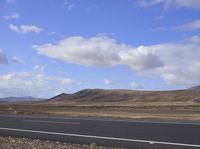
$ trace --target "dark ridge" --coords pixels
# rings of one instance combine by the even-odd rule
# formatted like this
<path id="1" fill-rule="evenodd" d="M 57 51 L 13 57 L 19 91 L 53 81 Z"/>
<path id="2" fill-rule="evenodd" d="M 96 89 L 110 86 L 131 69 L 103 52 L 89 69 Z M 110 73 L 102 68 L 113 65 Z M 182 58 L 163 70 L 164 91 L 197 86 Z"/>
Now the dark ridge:
<path id="1" fill-rule="evenodd" d="M 60 94 L 55 96 L 51 98 L 46 100 L 46 101 L 50 101 L 56 99 L 60 99 L 61 98 L 70 96 L 71 94 L 62 93 Z"/>

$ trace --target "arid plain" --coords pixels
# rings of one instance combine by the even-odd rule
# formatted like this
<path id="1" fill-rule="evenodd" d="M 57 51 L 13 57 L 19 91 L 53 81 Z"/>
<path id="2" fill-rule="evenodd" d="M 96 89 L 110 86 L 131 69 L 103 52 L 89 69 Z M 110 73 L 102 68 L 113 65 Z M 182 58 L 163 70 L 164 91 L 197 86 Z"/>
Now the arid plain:
<path id="1" fill-rule="evenodd" d="M 200 91 L 195 88 L 193 89 L 182 90 L 168 91 L 144 91 L 122 90 L 112 90 L 92 89 L 88 89 L 82 90 L 73 94 L 66 94 L 64 93 L 50 99 L 44 101 L 26 102 L 2 102 L 0 105 L 0 114 L 7 114 L 30 115 L 51 115 L 58 116 L 87 117 L 122 118 L 145 120 L 170 120 L 177 121 L 175 120 L 192 121 L 200 121 Z"/>

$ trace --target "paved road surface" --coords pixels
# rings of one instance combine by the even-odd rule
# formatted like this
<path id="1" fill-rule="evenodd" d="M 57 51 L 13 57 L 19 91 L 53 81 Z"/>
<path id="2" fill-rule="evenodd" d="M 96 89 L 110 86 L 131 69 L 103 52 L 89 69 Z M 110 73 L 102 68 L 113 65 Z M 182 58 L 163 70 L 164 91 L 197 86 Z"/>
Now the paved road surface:
<path id="1" fill-rule="evenodd" d="M 16 136 L 33 138 L 54 140 L 63 141 L 67 142 L 74 143 L 86 144 L 94 142 L 99 145 L 113 146 L 117 146 L 134 149 L 195 149 L 200 148 L 200 124 L 196 123 L 186 123 L 154 122 L 119 120 L 79 118 L 72 118 L 50 117 L 44 117 L 12 116 L 0 115 L 0 135 L 11 136 Z"/>

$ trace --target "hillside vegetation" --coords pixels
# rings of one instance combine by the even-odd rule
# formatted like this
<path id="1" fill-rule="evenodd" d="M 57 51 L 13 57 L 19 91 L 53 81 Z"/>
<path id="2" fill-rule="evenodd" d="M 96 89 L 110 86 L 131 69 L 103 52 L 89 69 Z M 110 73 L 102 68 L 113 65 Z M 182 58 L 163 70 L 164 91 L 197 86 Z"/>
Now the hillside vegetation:
<path id="1" fill-rule="evenodd" d="M 142 104 L 161 103 L 183 103 L 185 104 L 200 103 L 200 91 L 191 89 L 185 90 L 165 91 L 144 91 L 124 90 L 112 90 L 92 89 L 87 89 L 79 91 L 73 94 L 66 94 L 64 93 L 52 98 L 46 101 L 49 103 L 64 104 L 97 104 L 118 105 L 130 105 L 139 104 L 144 103 Z"/>

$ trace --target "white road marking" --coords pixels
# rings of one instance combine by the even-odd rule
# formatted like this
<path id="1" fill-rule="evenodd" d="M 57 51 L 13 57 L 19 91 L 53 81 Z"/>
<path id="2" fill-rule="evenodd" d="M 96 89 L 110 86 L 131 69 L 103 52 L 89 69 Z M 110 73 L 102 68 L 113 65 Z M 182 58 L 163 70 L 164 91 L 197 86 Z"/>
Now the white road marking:
<path id="1" fill-rule="evenodd" d="M 113 140 L 120 141 L 135 142 L 144 143 L 155 144 L 170 145 L 177 146 L 194 147 L 199 147 L 200 149 L 200 145 L 191 144 L 177 143 L 168 142 L 154 141 L 145 140 L 131 139 L 121 138 L 109 137 L 97 136 L 87 135 L 75 134 L 65 133 L 49 132 L 45 131 L 29 130 L 22 129 L 8 128 L 0 128 L 0 130 L 14 131 L 23 132 L 38 133 L 43 134 L 56 135 L 67 136 L 76 137 L 89 138 L 100 139 Z"/>
<path id="2" fill-rule="evenodd" d="M 24 120 L 25 122 L 29 122 L 42 123 L 52 123 L 56 124 L 54 123 L 61 124 L 67 124 L 78 125 L 81 123 L 71 122 L 67 122 L 55 121 L 51 121 L 37 120 Z"/>

